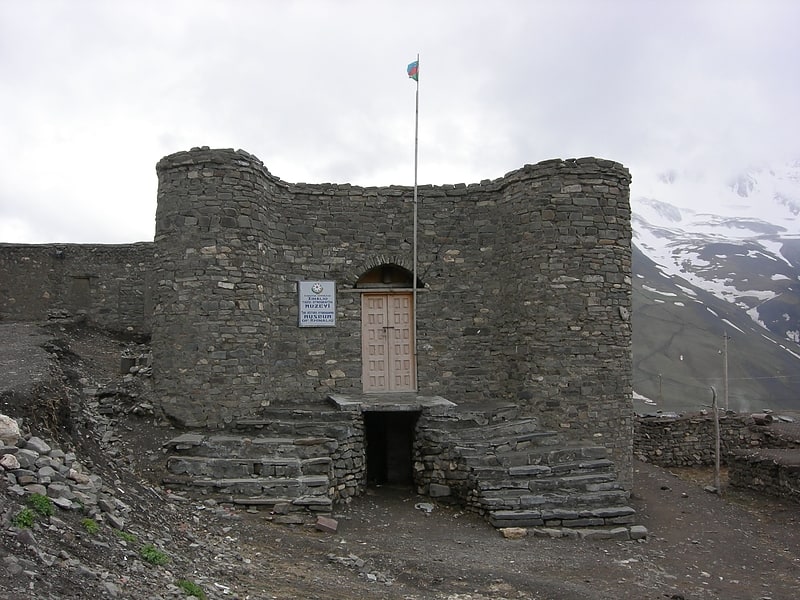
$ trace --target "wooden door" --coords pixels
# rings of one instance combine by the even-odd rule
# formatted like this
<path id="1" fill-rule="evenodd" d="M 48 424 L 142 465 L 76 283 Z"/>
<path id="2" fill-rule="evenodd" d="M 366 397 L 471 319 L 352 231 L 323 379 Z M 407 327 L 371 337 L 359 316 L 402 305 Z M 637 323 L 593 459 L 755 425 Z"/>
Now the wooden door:
<path id="1" fill-rule="evenodd" d="M 412 391 L 416 390 L 413 328 L 413 296 L 408 293 L 384 294 L 366 294 L 362 295 L 362 376 L 364 392 Z"/>

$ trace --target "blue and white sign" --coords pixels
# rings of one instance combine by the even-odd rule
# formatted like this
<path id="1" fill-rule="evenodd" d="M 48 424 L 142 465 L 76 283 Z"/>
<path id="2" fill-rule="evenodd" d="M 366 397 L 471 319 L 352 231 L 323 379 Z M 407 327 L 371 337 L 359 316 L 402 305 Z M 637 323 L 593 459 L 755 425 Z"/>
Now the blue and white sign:
<path id="1" fill-rule="evenodd" d="M 334 327 L 336 323 L 336 289 L 334 281 L 299 281 L 298 285 L 299 297 L 299 327 Z"/>

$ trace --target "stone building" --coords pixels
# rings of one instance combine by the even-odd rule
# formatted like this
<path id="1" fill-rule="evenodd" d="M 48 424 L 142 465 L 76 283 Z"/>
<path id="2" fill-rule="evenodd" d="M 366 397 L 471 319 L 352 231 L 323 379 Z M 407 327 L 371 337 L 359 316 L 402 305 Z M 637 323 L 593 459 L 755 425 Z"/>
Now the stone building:
<path id="1" fill-rule="evenodd" d="M 270 174 L 259 160 L 246 152 L 203 147 L 167 156 L 158 163 L 158 204 L 154 244 L 108 247 L 72 246 L 0 246 L 0 309 L 4 318 L 25 318 L 26 311 L 83 310 L 91 320 L 112 329 L 131 329 L 152 335 L 154 388 L 166 418 L 189 431 L 174 441 L 170 467 L 177 481 L 244 503 L 276 504 L 276 496 L 315 511 L 361 492 L 368 478 L 409 482 L 425 493 L 453 496 L 501 523 L 584 525 L 629 522 L 630 509 L 623 506 L 631 479 L 631 237 L 628 170 L 614 162 L 592 158 L 544 161 L 474 185 L 420 186 L 417 203 L 417 261 L 414 265 L 414 198 L 412 188 L 288 183 Z M 18 283 L 36 269 L 37 284 L 22 292 Z M 270 484 L 253 481 L 280 480 L 277 496 Z M 92 254 L 105 256 L 100 266 Z"/>

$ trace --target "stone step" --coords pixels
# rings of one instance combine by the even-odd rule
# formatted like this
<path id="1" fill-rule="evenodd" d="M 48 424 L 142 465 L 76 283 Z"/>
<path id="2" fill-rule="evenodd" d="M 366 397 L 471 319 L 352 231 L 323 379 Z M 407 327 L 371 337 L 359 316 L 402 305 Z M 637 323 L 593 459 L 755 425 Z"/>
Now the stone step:
<path id="1" fill-rule="evenodd" d="M 527 478 L 502 476 L 496 477 L 477 477 L 476 489 L 484 493 L 493 490 L 503 489 L 526 490 L 533 492 L 542 491 L 558 490 L 563 489 L 569 491 L 579 490 L 586 491 L 607 491 L 613 489 L 623 489 L 617 480 L 616 472 L 610 471 L 584 474 L 563 476 L 542 474 Z"/>
<path id="2" fill-rule="evenodd" d="M 266 456 L 276 458 L 294 457 L 304 459 L 328 456 L 338 448 L 337 440 L 327 437 L 276 437 L 233 435 L 208 435 L 192 433 L 182 435 L 167 442 L 164 446 L 175 453 L 195 456 L 239 458 L 258 458 Z"/>
<path id="3" fill-rule="evenodd" d="M 466 454 L 481 454 L 514 451 L 521 451 L 531 448 L 556 446 L 561 444 L 561 437 L 556 432 L 532 432 L 512 434 L 505 436 L 497 436 L 476 440 L 464 439 L 454 436 L 458 446 L 464 449 Z"/>
<path id="4" fill-rule="evenodd" d="M 423 414 L 420 418 L 420 423 L 427 428 L 438 429 L 454 432 L 476 428 L 480 428 L 510 421 L 519 420 L 519 409 L 515 404 L 491 409 L 481 408 L 470 408 L 456 399 L 457 409 L 446 415 Z"/>
<path id="5" fill-rule="evenodd" d="M 321 436 L 339 440 L 343 440 L 352 436 L 353 428 L 352 424 L 348 422 L 315 421 L 311 420 L 295 422 L 285 420 L 254 418 L 240 418 L 233 425 L 234 430 L 241 432 L 247 431 L 256 432 L 261 435 L 270 434 L 280 437 L 316 437 Z"/>
<path id="6" fill-rule="evenodd" d="M 562 446 L 555 448 L 535 448 L 527 453 L 532 459 L 530 464 L 545 465 L 551 466 L 570 463 L 575 463 L 590 460 L 595 460 L 606 459 L 608 455 L 608 450 L 604 446 L 588 445 L 574 445 L 567 446 Z"/>
<path id="7" fill-rule="evenodd" d="M 303 496 L 296 498 L 274 498 L 262 496 L 234 496 L 229 498 L 219 498 L 220 502 L 227 500 L 236 505 L 253 507 L 261 509 L 267 509 L 275 513 L 286 514 L 309 513 L 307 512 L 315 513 L 330 514 L 333 508 L 333 501 L 327 496 Z"/>
<path id="8" fill-rule="evenodd" d="M 484 454 L 477 452 L 463 452 L 463 448 L 457 445 L 456 449 L 463 456 L 467 465 L 476 469 L 505 467 L 515 476 L 526 476 L 526 467 L 532 473 L 538 473 L 540 467 L 547 467 L 550 471 L 564 473 L 584 469 L 601 469 L 613 466 L 613 462 L 606 458 L 608 449 L 601 447 L 560 448 L 556 449 L 530 448 L 499 452 L 488 452 Z"/>
<path id="9" fill-rule="evenodd" d="M 298 406 L 274 407 L 266 407 L 255 412 L 252 416 L 254 418 L 268 420 L 289 420 L 297 422 L 307 421 L 343 422 L 352 420 L 352 415 L 332 408 L 325 404 L 309 406 L 304 407 Z"/>
<path id="10" fill-rule="evenodd" d="M 532 492 L 543 492 L 557 490 L 563 490 L 569 492 L 582 491 L 591 492 L 604 492 L 620 490 L 624 490 L 622 484 L 618 481 L 616 473 L 612 472 L 611 472 L 584 475 L 574 475 L 563 477 L 558 477 L 536 480 L 528 480 L 528 489 Z"/>
<path id="11" fill-rule="evenodd" d="M 509 438 L 530 433 L 544 433 L 539 429 L 538 422 L 534 419 L 518 419 L 516 420 L 482 426 L 475 426 L 459 430 L 456 434 L 459 440 L 466 441 L 483 441 L 498 438 Z M 553 432 L 545 432 L 554 435 L 558 435 Z"/>
<path id="12" fill-rule="evenodd" d="M 557 527 L 578 528 L 613 527 L 633 523 L 635 519 L 635 509 L 622 504 L 598 508 L 572 509 L 536 509 L 504 510 L 490 511 L 489 516 L 489 522 L 496 528 L 512 527 Z"/>
<path id="13" fill-rule="evenodd" d="M 261 508 L 271 508 L 274 512 L 287 513 L 294 513 L 302 511 L 308 511 L 328 513 L 332 510 L 333 502 L 329 497 L 316 495 L 312 496 L 303 496 L 296 498 L 285 498 L 261 496 L 234 496 L 230 500 L 233 504 L 250 506 Z"/>
<path id="14" fill-rule="evenodd" d="M 602 491 L 568 492 L 564 490 L 559 490 L 551 492 L 535 493 L 517 489 L 490 490 L 480 495 L 478 503 L 482 509 L 490 511 L 507 510 L 530 510 L 556 509 L 577 510 L 620 505 L 626 503 L 629 498 L 629 493 L 622 489 Z"/>
<path id="15" fill-rule="evenodd" d="M 254 411 L 246 417 L 264 421 L 280 420 L 278 421 L 305 422 L 309 421 L 324 422 L 351 422 L 355 416 L 351 413 L 344 412 L 325 403 L 321 404 L 307 405 L 275 406 L 268 406 Z"/>
<path id="16" fill-rule="evenodd" d="M 327 496 L 330 483 L 328 477 L 323 475 L 314 475 L 282 478 L 276 477 L 256 477 L 222 478 L 198 477 L 172 475 L 165 477 L 163 481 L 167 485 L 179 486 L 188 489 L 200 491 L 205 494 L 210 494 L 235 497 L 249 496 L 253 497 L 297 499 L 302 497 L 317 496 Z"/>
<path id="17" fill-rule="evenodd" d="M 520 414 L 520 410 L 518 404 L 511 404 L 496 406 L 488 408 L 482 403 L 475 404 L 455 398 L 454 400 L 458 407 L 457 413 L 460 419 L 467 423 L 471 421 L 478 426 L 488 425 L 521 419 L 526 417 Z"/>
<path id="18" fill-rule="evenodd" d="M 167 469 L 171 474 L 198 476 L 213 478 L 236 478 L 256 476 L 267 477 L 296 477 L 302 475 L 329 475 L 332 463 L 331 458 L 325 457 L 308 459 L 263 457 L 259 458 L 221 458 L 198 456 L 180 456 L 170 456 L 167 460 Z"/>

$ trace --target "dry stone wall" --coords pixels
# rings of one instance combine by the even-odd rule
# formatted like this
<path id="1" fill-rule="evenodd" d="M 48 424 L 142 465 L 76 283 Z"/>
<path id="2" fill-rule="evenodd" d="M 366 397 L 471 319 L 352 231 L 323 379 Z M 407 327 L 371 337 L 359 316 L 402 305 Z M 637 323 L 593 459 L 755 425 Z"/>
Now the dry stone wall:
<path id="1" fill-rule="evenodd" d="M 729 476 L 731 485 L 750 489 L 769 495 L 788 499 L 800 503 L 800 444 L 797 449 L 792 450 L 780 449 L 771 449 L 755 451 L 751 450 L 736 450 L 729 458 L 730 469 Z"/>
<path id="2" fill-rule="evenodd" d="M 336 502 L 349 502 L 351 498 L 361 495 L 366 488 L 367 475 L 366 470 L 366 450 L 364 440 L 363 418 L 351 418 L 346 435 L 339 438 L 337 448 L 331 455 L 332 463 L 330 497 Z"/>
<path id="3" fill-rule="evenodd" d="M 150 273 L 153 262 L 153 247 L 152 242 L 120 245 L 72 244 L 20 245 L 0 244 L 0 319 L 18 321 L 41 321 L 49 318 L 84 317 L 93 325 L 112 331 L 147 336 L 150 331 Z"/>
<path id="4" fill-rule="evenodd" d="M 637 417 L 634 440 L 634 456 L 644 461 L 667 467 L 680 466 L 713 465 L 715 461 L 715 429 L 713 415 L 692 414 L 672 417 Z M 758 425 L 751 415 L 730 413 L 720 418 L 720 436 L 721 456 L 724 462 L 734 451 L 774 448 L 800 448 L 800 441 L 781 435 L 774 425 Z"/>

